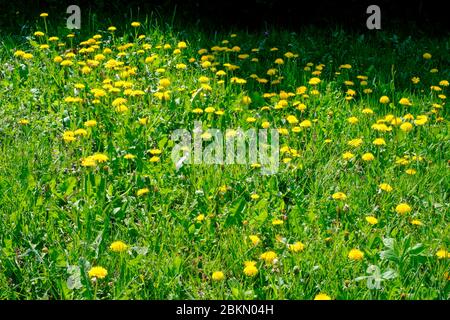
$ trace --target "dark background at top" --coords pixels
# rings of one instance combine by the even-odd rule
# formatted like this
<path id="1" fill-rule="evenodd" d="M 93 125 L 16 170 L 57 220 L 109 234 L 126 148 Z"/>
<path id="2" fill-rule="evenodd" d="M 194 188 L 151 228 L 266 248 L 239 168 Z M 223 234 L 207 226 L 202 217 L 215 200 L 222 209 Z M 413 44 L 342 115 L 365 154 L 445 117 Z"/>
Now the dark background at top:
<path id="1" fill-rule="evenodd" d="M 82 11 L 82 16 L 89 12 L 96 14 L 99 22 L 104 23 L 112 22 L 117 25 L 122 22 L 128 22 L 132 19 L 143 18 L 153 10 L 157 16 L 170 22 L 176 8 L 175 23 L 182 26 L 186 24 L 193 24 L 206 29 L 263 29 L 275 26 L 283 28 L 296 29 L 311 25 L 323 27 L 333 27 L 338 26 L 350 29 L 360 30 L 364 29 L 368 15 L 365 10 L 371 3 L 381 6 L 382 18 L 382 28 L 389 30 L 412 31 L 431 33 L 447 33 L 450 29 L 450 10 L 447 5 L 450 0 L 423 0 L 401 1 L 375 0 L 371 1 L 361 0 L 332 1 L 328 0 L 291 1 L 283 0 L 276 1 L 262 0 L 251 1 L 241 0 L 183 0 L 173 1 L 151 0 L 147 1 L 129 0 L 93 0 L 89 1 L 81 0 L 33 0 L 15 1 L 0 0 L 0 31 L 14 33 L 22 27 L 34 23 L 40 12 L 50 12 L 52 18 L 58 17 L 63 21 L 68 15 L 64 12 L 69 4 L 78 4 Z"/>

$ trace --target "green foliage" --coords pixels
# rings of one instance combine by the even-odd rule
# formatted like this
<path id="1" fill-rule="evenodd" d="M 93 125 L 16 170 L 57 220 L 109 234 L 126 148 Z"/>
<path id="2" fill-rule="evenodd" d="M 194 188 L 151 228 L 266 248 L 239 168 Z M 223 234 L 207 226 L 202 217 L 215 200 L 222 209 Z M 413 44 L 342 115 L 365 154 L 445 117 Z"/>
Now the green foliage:
<path id="1" fill-rule="evenodd" d="M 448 67 L 450 40 L 403 37 L 381 32 L 370 36 L 310 28 L 298 34 L 275 30 L 268 35 L 239 32 L 235 38 L 226 33 L 212 35 L 193 28 L 180 31 L 148 21 L 137 28 L 119 24 L 114 34 L 106 30 L 108 25 L 99 27 L 97 40 L 81 45 L 87 38 L 79 34 L 67 39 L 68 30 L 52 28 L 48 36 L 56 35 L 61 39 L 53 42 L 46 36 L 20 40 L 3 37 L 0 52 L 0 221 L 0 299 L 311 299 L 321 292 L 335 299 L 449 299 L 448 161 L 450 157 L 448 115 L 445 99 L 449 87 L 439 83 L 450 78 Z M 178 128 L 192 130 L 195 120 L 201 120 L 205 128 L 236 129 L 260 128 L 266 120 L 272 128 L 285 128 L 289 134 L 280 136 L 280 168 L 275 175 L 262 175 L 258 167 L 247 165 L 184 165 L 177 172 L 171 159 L 171 133 Z M 380 269 L 381 289 L 369 288 L 364 281 L 374 266 Z M 170 78 L 170 99 L 161 101 L 155 94 L 167 92 L 158 86 L 161 78 Z M 244 274 L 245 261 L 255 261 L 258 272 L 253 277 Z M 107 276 L 95 278 L 88 274 L 95 265 L 107 269 Z M 212 53 L 212 46 L 241 47 L 239 52 L 227 50 Z M 217 65 L 202 66 L 201 56 L 210 54 Z M 359 249 L 365 255 L 360 259 L 349 259 L 350 249 Z M 412 130 L 404 133 L 395 119 L 412 124 Z M 407 203 L 412 209 L 405 213 L 395 212 L 398 204 Z M 372 128 L 381 122 L 392 129 L 382 133 Z M 222 271 L 226 279 L 215 281 L 211 278 L 214 271 Z M 124 241 L 127 250 L 113 250 L 115 241 Z M 123 67 L 107 68 L 107 61 L 125 62 Z M 277 259 L 262 259 L 261 254 L 273 251 Z M 179 41 L 186 41 L 187 47 L 174 54 Z M 361 156 L 371 151 L 374 161 L 363 161 Z M 361 146 L 349 146 L 348 141 L 362 138 Z M 398 104 L 403 97 L 413 101 L 409 107 Z M 200 84 L 199 77 L 207 75 L 209 88 Z M 376 146 L 371 142 L 382 137 L 387 145 Z M 385 94 L 391 103 L 382 105 L 378 99 Z M 312 76 L 322 79 L 318 85 L 309 85 Z M 30 60 L 17 53 L 18 49 L 33 55 Z M 381 190 L 381 183 L 391 184 L 392 191 Z M 63 67 L 56 57 L 74 62 Z M 298 123 L 288 124 L 287 116 L 296 116 Z M 247 81 L 243 84 L 233 83 L 232 76 Z M 368 215 L 377 218 L 377 224 L 369 224 Z M 234 71 L 227 68 L 226 62 L 240 67 Z M 432 52 L 432 59 L 423 59 L 424 52 Z M 41 19 L 34 31 L 45 29 Z M 343 159 L 344 152 L 352 152 L 353 158 Z M 410 81 L 415 75 L 421 78 L 417 85 Z M 274 76 L 267 75 L 268 68 L 277 70 Z M 221 78 L 215 73 L 223 69 L 227 74 Z M 249 105 L 242 102 L 244 95 L 251 98 Z M 113 106 L 119 96 L 127 101 Z M 209 106 L 224 114 L 205 111 Z M 97 125 L 86 125 L 87 120 L 97 120 Z M 430 90 L 430 86 L 440 86 L 441 92 Z M 94 89 L 106 91 L 96 98 Z M 351 125 L 348 118 L 356 117 L 359 121 Z M 276 58 L 283 58 L 284 64 L 274 64 Z M 339 191 L 347 196 L 333 199 Z M 286 58 L 287 51 L 299 56 Z M 312 127 L 300 125 L 308 119 Z M 250 235 L 257 235 L 260 241 L 251 240 Z M 101 52 L 106 59 L 94 59 Z M 420 124 L 420 116 L 426 116 L 425 123 Z M 197 53 L 203 47 L 210 53 Z M 357 94 L 350 98 L 349 88 Z M 68 97 L 81 99 L 71 103 Z M 175 67 L 182 62 L 186 69 Z M 90 47 L 94 52 L 80 51 Z M 250 54 L 246 59 L 237 55 Z"/>

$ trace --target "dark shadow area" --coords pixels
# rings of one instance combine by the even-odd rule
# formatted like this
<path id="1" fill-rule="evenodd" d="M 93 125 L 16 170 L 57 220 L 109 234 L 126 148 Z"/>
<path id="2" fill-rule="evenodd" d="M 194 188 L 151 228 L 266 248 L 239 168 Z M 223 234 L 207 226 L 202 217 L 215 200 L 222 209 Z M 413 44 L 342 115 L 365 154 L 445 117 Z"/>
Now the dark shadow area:
<path id="1" fill-rule="evenodd" d="M 449 13 L 447 2 L 442 0 L 423 0 L 401 1 L 378 0 L 376 1 L 360 0 L 333 1 L 329 0 L 313 1 L 293 1 L 281 0 L 277 1 L 261 0 L 252 1 L 234 0 L 219 1 L 197 0 L 170 1 L 156 0 L 143 1 L 135 0 L 117 0 L 113 1 L 101 0 L 92 1 L 78 0 L 63 1 L 53 0 L 27 0 L 19 2 L 0 0 L 0 31 L 16 34 L 22 28 L 33 23 L 41 12 L 49 12 L 53 19 L 60 19 L 63 23 L 67 17 L 66 10 L 67 6 L 73 4 L 79 5 L 83 15 L 96 15 L 98 21 L 106 23 L 113 21 L 117 24 L 135 19 L 143 19 L 147 16 L 153 16 L 169 24 L 182 25 L 194 25 L 204 30 L 219 29 L 237 29 L 260 30 L 269 29 L 273 27 L 288 29 L 296 31 L 305 26 L 328 27 L 341 27 L 348 30 L 360 32 L 367 30 L 366 23 L 368 16 L 366 10 L 369 5 L 376 4 L 381 8 L 382 18 L 381 22 L 383 30 L 412 33 L 445 34 L 450 30 Z"/>

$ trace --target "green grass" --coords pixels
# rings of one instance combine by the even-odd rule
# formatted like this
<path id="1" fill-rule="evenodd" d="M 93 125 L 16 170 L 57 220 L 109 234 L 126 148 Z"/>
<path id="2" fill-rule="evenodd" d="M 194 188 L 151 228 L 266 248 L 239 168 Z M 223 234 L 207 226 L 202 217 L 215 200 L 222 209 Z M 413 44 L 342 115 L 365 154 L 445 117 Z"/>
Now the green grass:
<path id="1" fill-rule="evenodd" d="M 48 38 L 32 36 L 35 30 L 45 31 L 42 19 L 26 38 L 2 35 L 0 53 L 0 299 L 312 299 L 321 292 L 335 299 L 449 299 L 449 253 L 439 260 L 437 250 L 449 250 L 449 130 L 447 101 L 438 94 L 448 95 L 448 88 L 438 82 L 450 79 L 448 38 L 403 37 L 381 31 L 363 34 L 309 28 L 297 33 L 274 29 L 268 35 L 236 31 L 237 37 L 230 38 L 232 32 L 212 33 L 191 28 L 180 30 L 147 21 L 136 29 L 122 24 L 112 37 L 107 25 L 99 26 L 99 48 L 83 55 L 80 44 L 96 33 L 66 38 L 69 31 L 49 23 L 49 29 L 61 40 L 48 43 Z M 287 128 L 290 135 L 280 135 L 280 144 L 298 152 L 282 153 L 279 171 L 273 175 L 261 175 L 259 169 L 244 165 L 185 165 L 177 172 L 171 159 L 171 132 L 181 128 L 193 129 L 194 120 L 201 120 L 205 128 L 261 128 L 262 121 L 269 121 L 272 128 Z M 144 90 L 144 95 L 128 96 L 122 86 L 116 93 L 108 92 L 95 103 L 91 88 L 102 88 L 106 79 L 129 81 L 133 90 Z M 390 270 L 397 276 L 381 282 L 381 289 L 369 289 L 365 280 L 354 280 L 371 274 L 365 271 L 373 264 L 383 272 Z M 113 51 L 84 75 L 78 62 L 86 62 L 107 47 Z M 161 78 L 170 78 L 170 100 L 162 101 L 153 95 Z M 292 133 L 293 125 L 284 121 L 289 114 L 312 122 L 312 126 Z M 320 63 L 324 65 L 317 88 L 319 95 L 311 95 L 310 74 Z M 124 66 L 136 67 L 135 74 L 123 74 L 123 67 L 113 70 L 103 66 L 110 58 L 124 62 Z M 109 159 L 92 167 L 82 167 L 82 159 L 97 153 L 104 153 Z M 201 47 L 213 54 L 216 71 L 200 66 Z M 63 67 L 52 59 L 75 49 L 72 66 Z M 103 266 L 109 273 L 104 279 L 90 279 L 88 272 L 92 266 Z M 391 123 L 390 114 L 414 125 L 410 132 L 404 132 Z M 76 136 L 73 142 L 64 142 L 63 133 L 84 127 L 88 136 Z M 200 88 L 199 76 L 209 76 L 211 91 L 203 90 L 192 100 L 192 93 Z M 254 260 L 259 271 L 253 278 L 244 274 L 244 261 Z M 118 97 L 125 97 L 128 111 L 119 113 L 111 103 Z M 275 109 L 282 91 L 293 93 L 284 109 Z M 129 248 L 123 253 L 112 252 L 110 244 L 121 239 Z M 378 133 L 371 125 L 382 119 L 393 130 Z M 269 265 L 259 257 L 265 251 L 274 251 L 278 258 Z M 213 46 L 241 47 L 241 52 L 211 52 Z M 356 247 L 365 254 L 362 260 L 351 261 L 347 253 Z M 195 109 L 211 107 L 224 111 L 223 115 L 191 112 Z M 408 203 L 413 210 L 401 216 L 394 210 L 399 203 Z M 406 114 L 427 116 L 427 123 L 418 126 Z M 299 241 L 305 245 L 301 252 L 291 252 L 287 245 Z M 150 162 L 150 148 L 162 150 L 158 162 Z M 32 60 L 13 56 L 18 49 L 33 54 Z M 211 274 L 222 270 L 226 279 L 213 282 Z M 363 145 L 353 148 L 346 143 L 355 138 L 363 139 Z M 172 54 L 180 40 L 189 45 L 178 54 Z M 382 136 L 387 145 L 377 148 L 371 141 Z M 332 195 L 339 191 L 347 194 L 346 200 L 333 200 Z M 394 189 L 390 192 L 379 190 L 379 183 L 389 183 Z M 366 163 L 360 157 L 370 151 L 376 159 Z M 254 247 L 248 236 L 257 234 L 262 241 Z M 411 99 L 412 107 L 398 104 L 402 96 Z M 117 57 L 119 46 L 130 42 L 122 57 Z M 247 80 L 243 85 L 230 83 L 233 76 Z M 357 92 L 351 101 L 345 99 L 349 87 Z M 342 153 L 351 150 L 355 158 L 343 160 Z M 365 218 L 371 214 L 379 223 L 371 226 Z M 267 84 L 258 83 L 251 75 L 269 79 Z M 279 70 L 275 77 L 265 74 L 270 67 Z M 392 102 L 384 105 L 378 99 L 385 94 Z M 367 76 L 367 86 L 361 86 L 358 75 Z M 80 97 L 82 102 L 65 102 L 66 97 Z M 241 68 L 230 72 L 223 64 L 237 65 Z M 97 126 L 86 128 L 86 120 L 97 120 Z M 144 60 L 155 52 L 159 56 L 152 63 Z M 306 104 L 304 112 L 295 108 L 295 102 Z M 295 92 L 304 85 L 309 97 Z M 430 91 L 431 85 L 441 86 L 442 92 Z M 220 78 L 214 73 L 224 69 L 228 74 Z M 283 55 L 289 51 L 299 56 L 289 59 Z M 180 62 L 188 65 L 186 70 L 175 69 Z M 357 124 L 349 124 L 348 117 L 358 117 Z M 427 51 L 433 55 L 428 61 L 421 56 Z M 251 56 L 243 61 L 236 56 L 246 53 Z M 242 103 L 243 96 L 251 97 L 251 104 Z M 276 58 L 283 58 L 284 65 L 274 65 Z M 76 82 L 85 85 L 84 89 L 74 90 Z M 146 188 L 150 191 L 139 197 L 137 191 Z M 351 64 L 352 69 L 338 69 L 342 64 Z M 407 157 L 407 164 L 398 164 L 397 159 Z M 283 225 L 273 225 L 273 219 L 282 219 Z M 415 75 L 421 78 L 416 85 L 410 81 Z M 124 159 L 126 153 L 137 156 L 133 160 Z M 282 75 L 279 85 L 269 83 Z M 414 176 L 404 172 L 408 169 L 417 170 Z M 255 117 L 257 122 L 247 123 L 247 117 Z M 147 124 L 138 123 L 141 118 L 148 118 Z M 170 43 L 171 49 L 156 47 Z M 310 61 L 313 65 L 309 71 L 304 69 Z M 47 42 L 50 49 L 38 48 Z M 263 93 L 276 93 L 265 99 Z M 373 114 L 361 112 L 369 107 Z M 423 225 L 411 224 L 418 219 Z M 347 87 L 346 80 L 355 82 Z"/>

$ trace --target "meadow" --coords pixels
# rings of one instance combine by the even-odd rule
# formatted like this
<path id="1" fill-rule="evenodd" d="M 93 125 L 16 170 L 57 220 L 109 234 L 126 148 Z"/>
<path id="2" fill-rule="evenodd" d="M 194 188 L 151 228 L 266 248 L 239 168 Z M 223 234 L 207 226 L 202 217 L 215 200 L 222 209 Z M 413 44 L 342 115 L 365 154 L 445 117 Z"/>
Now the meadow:
<path id="1" fill-rule="evenodd" d="M 74 32 L 52 22 L 52 15 L 42 14 L 27 35 L 16 37 L 2 34 L 0 52 L 0 299 L 397 299 L 450 299 L 449 134 L 447 98 L 450 78 L 450 39 L 446 37 L 407 36 L 382 31 L 357 33 L 308 27 L 298 32 L 274 29 L 266 32 L 183 30 L 143 19 L 115 26 L 100 25 L 88 35 Z M 274 128 L 279 134 L 279 168 L 275 174 L 261 174 L 261 163 L 220 165 L 186 164 L 177 169 L 170 156 L 175 143 L 170 136 L 175 129 L 192 129 L 196 120 L 202 122 L 204 144 L 208 144 L 207 128 L 231 129 Z"/>

